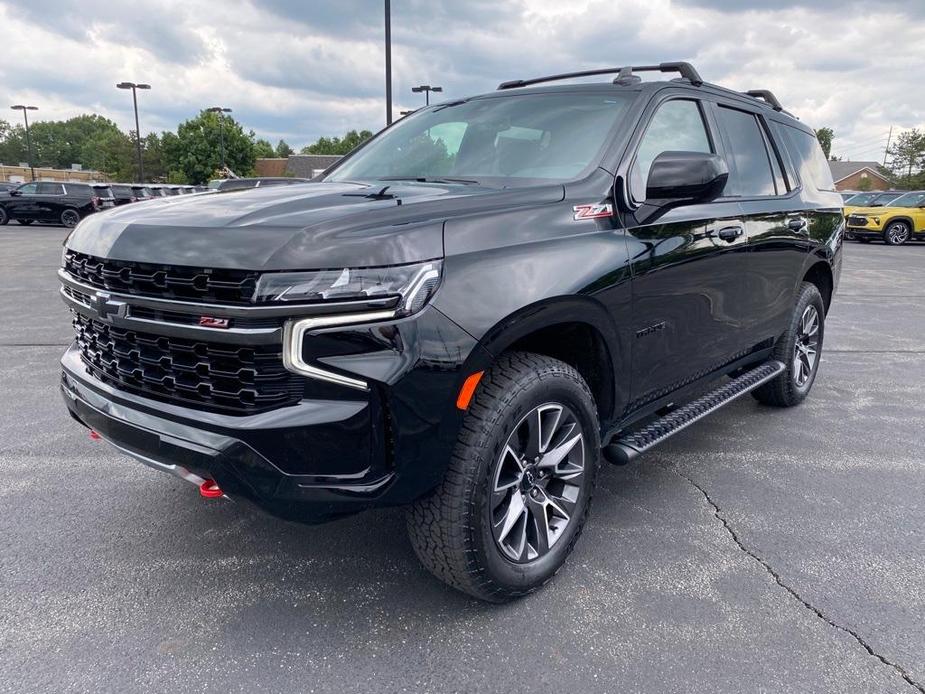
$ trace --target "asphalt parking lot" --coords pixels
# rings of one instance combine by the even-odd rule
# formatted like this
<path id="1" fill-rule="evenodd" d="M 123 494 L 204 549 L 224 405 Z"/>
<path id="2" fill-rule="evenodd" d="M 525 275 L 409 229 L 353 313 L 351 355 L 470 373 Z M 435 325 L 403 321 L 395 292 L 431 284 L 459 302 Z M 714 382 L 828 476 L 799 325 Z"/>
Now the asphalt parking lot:
<path id="1" fill-rule="evenodd" d="M 125 459 L 68 418 L 57 390 L 58 359 L 72 332 L 54 277 L 65 229 L 7 226 L 0 233 L 0 692 L 256 691 L 277 692 L 523 692 L 925 692 L 925 246 L 847 245 L 842 285 L 830 313 L 821 372 L 809 401 L 794 411 L 773 410 L 746 398 L 684 432 L 628 468 L 604 467 L 589 524 L 568 565 L 543 592 L 504 607 L 484 605 L 444 587 L 420 568 L 405 537 L 400 510 L 377 511 L 315 528 L 287 524 L 221 500 L 202 501 L 193 486 Z"/>

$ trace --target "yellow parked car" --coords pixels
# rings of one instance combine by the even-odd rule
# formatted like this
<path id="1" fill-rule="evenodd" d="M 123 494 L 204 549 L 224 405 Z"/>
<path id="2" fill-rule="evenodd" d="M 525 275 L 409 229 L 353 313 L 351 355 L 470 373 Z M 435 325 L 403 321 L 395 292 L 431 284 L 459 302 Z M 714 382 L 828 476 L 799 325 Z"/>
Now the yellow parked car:
<path id="1" fill-rule="evenodd" d="M 864 243 L 879 238 L 887 245 L 901 245 L 912 239 L 925 240 L 925 191 L 915 191 L 904 194 L 881 207 L 869 207 L 855 208 L 847 217 L 847 237 Z"/>
<path id="2" fill-rule="evenodd" d="M 870 191 L 858 193 L 854 195 L 845 201 L 844 213 L 846 217 L 861 208 L 868 207 L 882 207 L 887 205 L 904 194 L 904 191 Z"/>

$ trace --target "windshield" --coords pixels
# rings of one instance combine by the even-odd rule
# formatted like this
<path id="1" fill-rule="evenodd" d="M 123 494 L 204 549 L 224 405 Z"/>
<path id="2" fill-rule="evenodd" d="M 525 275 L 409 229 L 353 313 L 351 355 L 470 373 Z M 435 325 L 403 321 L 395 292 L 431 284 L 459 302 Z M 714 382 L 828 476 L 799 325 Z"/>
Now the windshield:
<path id="1" fill-rule="evenodd" d="M 325 178 L 330 181 L 403 179 L 508 185 L 520 185 L 544 181 L 573 179 L 594 162 L 611 131 L 620 120 L 634 95 L 619 94 L 558 93 L 483 98 L 435 106 L 410 115 L 373 140 Z"/>
<path id="2" fill-rule="evenodd" d="M 925 192 L 915 192 L 903 195 L 888 203 L 889 207 L 902 207 L 909 208 L 925 206 Z"/>

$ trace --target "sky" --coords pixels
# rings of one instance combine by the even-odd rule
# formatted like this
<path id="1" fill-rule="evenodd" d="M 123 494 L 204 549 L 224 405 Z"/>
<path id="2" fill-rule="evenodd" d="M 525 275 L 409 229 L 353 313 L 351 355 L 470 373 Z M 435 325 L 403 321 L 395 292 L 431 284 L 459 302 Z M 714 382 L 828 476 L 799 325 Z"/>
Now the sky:
<path id="1" fill-rule="evenodd" d="M 392 0 L 392 48 L 394 112 L 418 107 L 424 98 L 409 89 L 421 83 L 443 86 L 442 100 L 492 91 L 500 81 L 573 70 L 677 60 L 691 61 L 706 80 L 735 89 L 771 89 L 789 111 L 814 127 L 829 126 L 835 131 L 833 154 L 856 160 L 882 160 L 888 132 L 925 126 L 925 0 L 539 0 Z M 0 0 L 0 21 L 4 37 L 0 73 L 0 103 L 26 103 L 40 107 L 30 118 L 59 120 L 87 112 L 105 115 L 127 130 L 134 127 L 130 93 L 114 88 L 118 81 L 148 82 L 153 89 L 138 94 L 142 133 L 171 129 L 208 106 L 225 105 L 244 126 L 275 144 L 281 137 L 298 149 L 322 136 L 340 135 L 350 129 L 380 130 L 385 124 L 383 36 L 383 0 L 373 0 Z M 16 123 L 19 115 L 9 111 L 5 117 Z"/>

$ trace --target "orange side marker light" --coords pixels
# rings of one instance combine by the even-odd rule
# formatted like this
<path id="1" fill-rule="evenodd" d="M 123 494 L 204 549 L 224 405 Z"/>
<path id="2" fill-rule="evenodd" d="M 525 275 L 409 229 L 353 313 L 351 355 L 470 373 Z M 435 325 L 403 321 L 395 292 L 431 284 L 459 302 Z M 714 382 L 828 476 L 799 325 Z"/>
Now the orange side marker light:
<path id="1" fill-rule="evenodd" d="M 457 408 L 464 411 L 468 409 L 469 405 L 477 387 L 485 371 L 478 371 L 467 377 L 462 386 L 458 395 L 456 403 Z"/>

